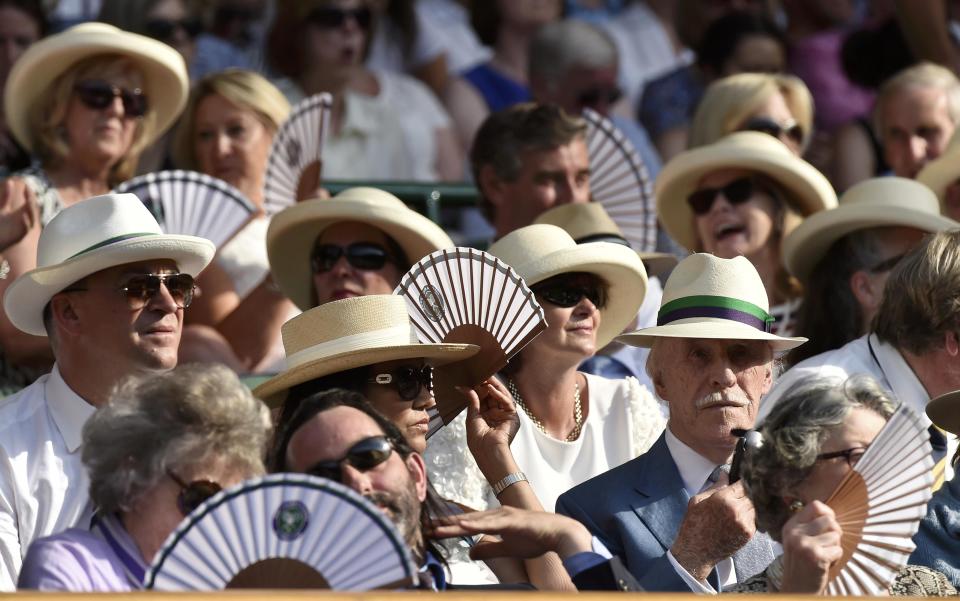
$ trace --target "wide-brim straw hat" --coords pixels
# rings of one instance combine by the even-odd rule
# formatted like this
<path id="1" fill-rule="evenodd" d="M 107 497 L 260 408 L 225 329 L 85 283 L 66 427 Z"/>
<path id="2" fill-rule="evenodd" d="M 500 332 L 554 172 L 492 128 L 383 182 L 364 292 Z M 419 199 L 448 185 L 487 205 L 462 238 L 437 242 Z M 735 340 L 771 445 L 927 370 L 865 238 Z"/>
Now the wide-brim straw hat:
<path id="1" fill-rule="evenodd" d="M 141 261 L 169 259 L 175 262 L 180 271 L 196 277 L 214 257 L 216 247 L 208 240 L 193 236 L 164 234 L 152 214 L 134 194 L 108 194 L 84 200 L 63 210 L 50 221 L 41 233 L 37 254 L 37 268 L 22 274 L 7 289 L 4 296 L 4 308 L 10 321 L 19 329 L 30 334 L 44 336 L 43 310 L 53 296 L 84 277 L 108 268 Z"/>
<path id="2" fill-rule="evenodd" d="M 561 228 L 546 224 L 535 224 L 515 230 L 491 245 L 487 251 L 511 266 L 530 286 L 564 273 L 584 272 L 599 276 L 608 286 L 607 303 L 600 310 L 601 320 L 596 337 L 597 349 L 604 347 L 626 328 L 635 317 L 646 293 L 647 277 L 643 264 L 636 252 L 626 246 L 608 242 L 600 242 L 578 245 L 570 235 Z"/>
<path id="3" fill-rule="evenodd" d="M 328 375 L 367 365 L 402 359 L 422 359 L 434 366 L 468 358 L 479 351 L 479 346 L 468 344 L 438 343 L 420 343 L 414 326 L 408 316 L 406 302 L 403 297 L 395 295 L 369 295 L 330 302 L 306 311 L 286 322 L 281 329 L 286 358 L 286 367 L 284 371 L 255 388 L 253 393 L 272 407 L 281 405 L 291 387 Z"/>
<path id="4" fill-rule="evenodd" d="M 449 236 L 436 224 L 426 217 L 407 207 L 400 199 L 383 190 L 367 187 L 348 188 L 330 199 L 307 200 L 283 210 L 272 218 L 267 234 L 267 252 L 274 280 L 282 292 L 304 311 L 314 306 L 315 299 L 310 257 L 316 238 L 330 226 L 339 222 L 361 222 L 378 228 L 396 241 L 412 265 L 434 251 L 455 246 Z"/>
<path id="5" fill-rule="evenodd" d="M 954 133 L 946 149 L 943 154 L 927 163 L 918 174 L 916 179 L 931 189 L 939 200 L 941 213 L 946 213 L 945 209 L 946 193 L 948 187 L 960 178 L 960 127 Z"/>
<path id="6" fill-rule="evenodd" d="M 694 224 L 694 215 L 687 199 L 695 191 L 703 178 L 716 171 L 730 169 L 743 169 L 760 173 L 779 184 L 787 193 L 784 200 L 802 217 L 837 206 L 837 197 L 829 181 L 814 167 L 802 159 L 797 157 L 781 142 L 768 134 L 750 131 L 732 133 L 712 144 L 695 148 L 681 153 L 667 163 L 656 179 L 655 192 L 658 217 L 661 224 L 674 240 L 692 252 L 700 251 Z"/>
<path id="7" fill-rule="evenodd" d="M 186 103 L 189 90 L 189 82 L 185 63 L 178 51 L 163 43 L 148 37 L 124 31 L 106 23 L 90 22 L 78 25 L 41 40 L 30 46 L 14 65 L 7 80 L 4 99 L 6 122 L 17 140 L 26 150 L 34 151 L 37 132 L 31 131 L 28 115 L 37 105 L 54 80 L 80 61 L 95 55 L 118 55 L 128 58 L 137 66 L 144 76 L 144 91 L 147 96 L 149 110 L 155 114 L 155 126 L 152 138 L 147 143 L 158 137 L 176 120 Z"/>
<path id="8" fill-rule="evenodd" d="M 899 177 L 890 176 L 870 179 L 857 184 L 844 193 L 837 208 L 814 214 L 787 236 L 783 246 L 785 267 L 802 282 L 806 282 L 817 265 L 836 241 L 851 233 L 869 228 L 897 226 L 915 228 L 930 233 L 960 227 L 960 223 L 941 215 L 938 199 L 928 187 L 916 181 Z"/>
<path id="9" fill-rule="evenodd" d="M 799 337 L 780 337 L 769 332 L 774 319 L 769 313 L 768 296 L 758 273 L 750 261 L 742 256 L 731 259 L 723 259 L 707 253 L 696 253 L 680 261 L 665 285 L 656 325 L 619 336 L 618 341 L 637 347 L 650 347 L 657 338 L 680 338 L 758 340 L 770 342 L 773 351 L 785 351 L 804 343 L 808 339 Z"/>
<path id="10" fill-rule="evenodd" d="M 556 206 L 544 212 L 535 219 L 534 223 L 554 225 L 563 229 L 579 244 L 591 242 L 605 241 L 630 246 L 620 229 L 601 204 L 594 202 L 588 203 L 570 203 Z M 676 266 L 678 260 L 673 254 L 657 252 L 637 252 L 646 267 L 648 275 L 662 277 Z"/>
<path id="11" fill-rule="evenodd" d="M 960 390 L 941 395 L 931 400 L 926 406 L 926 413 L 929 418 L 935 425 L 944 430 L 953 434 L 960 435 Z"/>

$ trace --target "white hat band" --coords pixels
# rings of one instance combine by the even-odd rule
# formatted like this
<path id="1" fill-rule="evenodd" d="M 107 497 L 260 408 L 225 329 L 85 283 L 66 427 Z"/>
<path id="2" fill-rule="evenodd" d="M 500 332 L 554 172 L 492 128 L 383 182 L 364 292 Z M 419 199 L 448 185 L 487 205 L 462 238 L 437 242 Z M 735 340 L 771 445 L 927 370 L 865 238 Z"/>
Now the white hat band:
<path id="1" fill-rule="evenodd" d="M 352 351 L 402 345 L 421 344 L 412 324 L 402 324 L 387 328 L 354 334 L 335 339 L 306 348 L 286 357 L 286 370 L 312 361 Z"/>

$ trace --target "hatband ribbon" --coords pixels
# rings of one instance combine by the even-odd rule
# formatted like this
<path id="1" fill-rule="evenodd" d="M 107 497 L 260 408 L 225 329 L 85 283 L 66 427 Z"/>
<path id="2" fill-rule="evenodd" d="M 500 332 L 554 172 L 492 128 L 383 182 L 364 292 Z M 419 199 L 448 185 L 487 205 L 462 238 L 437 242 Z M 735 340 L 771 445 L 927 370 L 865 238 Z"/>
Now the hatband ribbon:
<path id="1" fill-rule="evenodd" d="M 661 326 L 683 319 L 702 317 L 725 319 L 738 322 L 766 333 L 771 333 L 775 318 L 762 308 L 752 303 L 731 297 L 704 295 L 695 295 L 676 299 L 663 305 L 658 313 L 657 326 Z"/>
<path id="2" fill-rule="evenodd" d="M 373 350 L 382 347 L 419 344 L 413 324 L 402 324 L 396 326 L 354 334 L 338 338 L 304 348 L 286 357 L 286 365 L 288 369 L 319 359 L 347 352 L 366 349 Z"/>

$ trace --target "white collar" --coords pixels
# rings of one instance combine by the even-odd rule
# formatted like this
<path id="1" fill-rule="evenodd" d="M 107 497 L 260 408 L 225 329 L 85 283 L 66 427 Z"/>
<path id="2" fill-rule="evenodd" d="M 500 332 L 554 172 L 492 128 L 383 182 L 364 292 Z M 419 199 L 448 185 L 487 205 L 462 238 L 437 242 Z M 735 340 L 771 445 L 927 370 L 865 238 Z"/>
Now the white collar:
<path id="1" fill-rule="evenodd" d="M 665 434 L 665 441 L 669 451 L 676 465 L 687 492 L 691 497 L 700 493 L 717 464 L 705 458 L 677 438 L 672 432 L 668 424 Z"/>
<path id="2" fill-rule="evenodd" d="M 870 334 L 868 338 L 868 348 L 872 349 L 875 358 L 895 398 L 903 402 L 926 420 L 925 408 L 930 399 L 929 394 L 912 369 L 897 348 L 880 340 L 875 334 Z"/>
<path id="3" fill-rule="evenodd" d="M 64 441 L 66 448 L 71 453 L 75 453 L 82 443 L 82 429 L 86 421 L 95 412 L 95 407 L 76 394 L 64 380 L 56 363 L 44 384 L 44 396 L 51 415 Z"/>

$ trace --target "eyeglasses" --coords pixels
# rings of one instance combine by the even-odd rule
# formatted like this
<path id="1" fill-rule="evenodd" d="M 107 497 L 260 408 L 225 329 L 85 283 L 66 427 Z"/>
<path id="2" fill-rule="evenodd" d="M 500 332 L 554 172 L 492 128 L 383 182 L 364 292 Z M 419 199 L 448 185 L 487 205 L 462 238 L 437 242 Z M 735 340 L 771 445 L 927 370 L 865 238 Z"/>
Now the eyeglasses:
<path id="1" fill-rule="evenodd" d="M 616 87 L 596 87 L 583 91 L 577 98 L 579 106 L 584 107 L 595 107 L 603 103 L 609 105 L 615 104 L 623 95 L 622 91 Z"/>
<path id="2" fill-rule="evenodd" d="M 207 480 L 199 480 L 193 481 L 187 484 L 172 471 L 167 470 L 167 474 L 181 489 L 177 499 L 177 505 L 179 510 L 183 516 L 187 516 L 200 506 L 204 502 L 223 489 L 218 483 Z"/>
<path id="3" fill-rule="evenodd" d="M 419 367 L 400 367 L 389 373 L 380 373 L 371 378 L 367 382 L 372 384 L 387 385 L 393 386 L 402 400 L 407 401 L 412 401 L 418 398 L 425 387 L 431 395 L 433 390 L 433 368 L 429 364 Z"/>
<path id="4" fill-rule="evenodd" d="M 176 274 L 145 274 L 132 276 L 121 286 L 117 290 L 125 294 L 130 310 L 140 310 L 154 297 L 160 292 L 161 283 L 165 286 L 178 308 L 188 308 L 198 290 L 195 285 L 193 276 L 186 274 L 178 273 Z M 90 288 L 76 287 L 70 287 L 61 292 L 77 292 L 88 291 Z"/>
<path id="5" fill-rule="evenodd" d="M 843 457 L 850 467 L 854 467 L 867 450 L 867 447 L 857 447 L 833 452 L 820 454 L 815 457 L 817 461 Z"/>
<path id="6" fill-rule="evenodd" d="M 597 309 L 602 309 L 606 303 L 606 292 L 601 285 L 577 284 L 571 284 L 561 282 L 549 284 L 545 286 L 533 286 L 531 289 L 537 296 L 553 305 L 564 308 L 576 307 L 585 296 Z"/>
<path id="7" fill-rule="evenodd" d="M 742 204 L 753 196 L 755 189 L 755 181 L 748 176 L 733 181 L 720 188 L 703 188 L 692 193 L 688 196 L 687 201 L 695 215 L 703 215 L 708 213 L 711 209 L 718 194 L 722 194 L 733 205 Z"/>
<path id="8" fill-rule="evenodd" d="M 771 136 L 782 140 L 787 139 L 794 143 L 798 146 L 802 145 L 804 138 L 804 128 L 795 121 L 791 120 L 783 124 L 778 123 L 772 119 L 765 117 L 757 117 L 748 121 L 741 129 L 745 131 L 755 131 L 767 134 Z"/>
<path id="9" fill-rule="evenodd" d="M 314 273 L 322 273 L 330 271 L 341 257 L 345 256 L 349 264 L 356 269 L 372 271 L 382 269 L 390 257 L 385 248 L 379 244 L 364 242 L 350 244 L 345 248 L 337 245 L 327 244 L 320 244 L 315 246 L 311 255 L 311 267 Z"/>
<path id="10" fill-rule="evenodd" d="M 372 17 L 371 11 L 367 8 L 347 9 L 342 9 L 331 7 L 325 7 L 313 10 L 306 18 L 307 22 L 324 29 L 335 29 L 341 27 L 346 23 L 348 19 L 352 19 L 361 29 L 368 29 L 371 23 Z"/>
<path id="11" fill-rule="evenodd" d="M 190 38 L 194 38 L 202 32 L 203 28 L 202 24 L 199 20 L 193 19 L 170 20 L 164 19 L 150 19 L 144 25 L 144 30 L 145 34 L 152 38 L 165 42 L 173 39 L 176 31 L 181 30 Z"/>
<path id="12" fill-rule="evenodd" d="M 141 89 L 128 90 L 101 80 L 88 80 L 77 83 L 74 89 L 78 97 L 87 107 L 97 110 L 101 110 L 110 106 L 118 95 L 121 99 L 125 114 L 129 117 L 141 117 L 145 115 L 148 109 L 147 97 Z"/>
<path id="13" fill-rule="evenodd" d="M 352 446 L 344 457 L 338 460 L 318 462 L 307 470 L 308 474 L 325 478 L 337 482 L 342 482 L 342 465 L 345 463 L 362 472 L 366 472 L 383 463 L 388 459 L 393 451 L 393 444 L 384 436 L 374 436 L 361 440 Z"/>
<path id="14" fill-rule="evenodd" d="M 896 255 L 883 260 L 867 268 L 868 271 L 876 274 L 886 272 L 891 270 L 899 264 L 903 260 L 907 253 L 901 253 L 903 254 Z"/>

